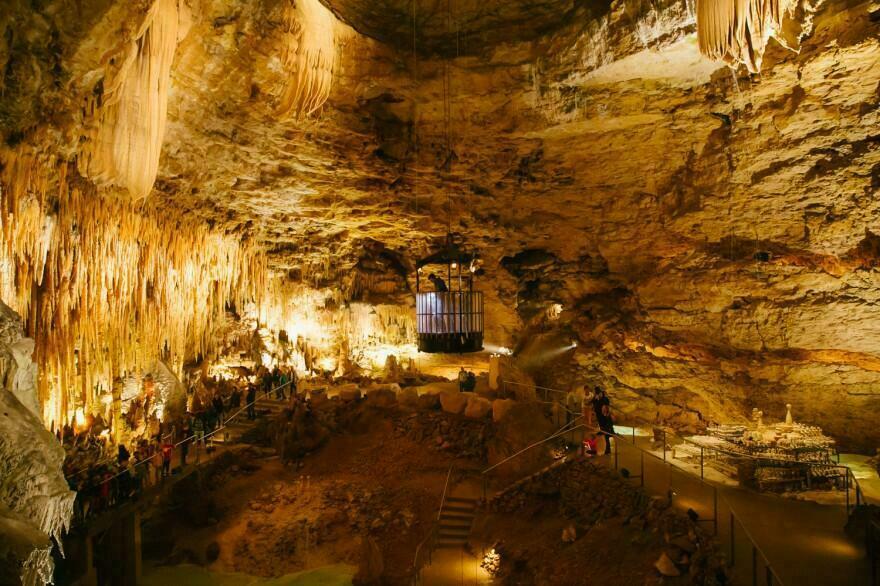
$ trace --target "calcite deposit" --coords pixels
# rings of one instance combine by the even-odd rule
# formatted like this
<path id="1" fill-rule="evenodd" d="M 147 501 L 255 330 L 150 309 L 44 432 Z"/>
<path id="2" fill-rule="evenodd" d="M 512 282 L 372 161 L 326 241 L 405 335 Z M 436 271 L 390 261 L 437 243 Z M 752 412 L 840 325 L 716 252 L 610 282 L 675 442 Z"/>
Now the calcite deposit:
<path id="1" fill-rule="evenodd" d="M 20 318 L 5 305 L 0 304 L 0 438 L 0 582 L 9 584 L 20 583 L 26 586 L 34 586 L 52 581 L 53 562 L 52 557 L 53 539 L 60 543 L 61 535 L 67 530 L 72 513 L 74 495 L 60 471 L 65 453 L 51 433 L 44 428 L 37 403 L 36 372 L 30 357 L 33 342 L 23 337 Z"/>

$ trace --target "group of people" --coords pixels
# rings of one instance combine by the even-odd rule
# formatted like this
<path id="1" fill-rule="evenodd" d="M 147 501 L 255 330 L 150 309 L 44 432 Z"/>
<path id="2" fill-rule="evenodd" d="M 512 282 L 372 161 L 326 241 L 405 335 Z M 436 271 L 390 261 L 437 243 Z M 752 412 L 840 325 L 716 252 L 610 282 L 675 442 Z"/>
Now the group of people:
<path id="1" fill-rule="evenodd" d="M 476 376 L 474 372 L 468 371 L 462 366 L 460 369 L 458 376 L 459 390 L 463 392 L 473 392 L 476 387 Z"/>
<path id="2" fill-rule="evenodd" d="M 160 428 L 159 432 L 154 436 L 137 440 L 130 445 L 118 444 L 115 457 L 108 455 L 107 439 L 93 433 L 89 429 L 79 433 L 70 434 L 63 443 L 66 455 L 63 471 L 71 489 L 77 492 L 74 508 L 74 518 L 80 522 L 94 514 L 102 512 L 118 504 L 134 498 L 143 490 L 161 482 L 163 477 L 170 475 L 175 439 L 182 440 L 185 431 L 177 433 L 173 427 Z"/>
<path id="3" fill-rule="evenodd" d="M 296 396 L 296 374 L 292 369 L 277 366 L 270 371 L 264 368 L 253 377 L 239 376 L 238 380 L 202 379 L 188 389 L 188 411 L 173 423 L 156 421 L 142 429 L 145 433 L 128 444 L 119 443 L 115 455 L 110 454 L 109 429 L 99 416 L 89 416 L 88 423 L 78 431 L 70 424 L 56 432 L 66 451 L 64 473 L 72 490 L 78 492 L 74 507 L 75 518 L 80 521 L 136 497 L 144 490 L 159 483 L 173 472 L 173 461 L 177 455 L 180 467 L 186 467 L 192 449 L 198 464 L 202 451 L 211 452 L 213 434 L 222 428 L 225 422 L 242 409 L 244 400 L 248 419 L 256 418 L 255 404 L 259 388 L 268 395 L 274 391 L 277 399 L 286 400 L 288 395 Z M 138 429 L 129 422 L 128 413 L 125 419 L 131 429 Z"/>

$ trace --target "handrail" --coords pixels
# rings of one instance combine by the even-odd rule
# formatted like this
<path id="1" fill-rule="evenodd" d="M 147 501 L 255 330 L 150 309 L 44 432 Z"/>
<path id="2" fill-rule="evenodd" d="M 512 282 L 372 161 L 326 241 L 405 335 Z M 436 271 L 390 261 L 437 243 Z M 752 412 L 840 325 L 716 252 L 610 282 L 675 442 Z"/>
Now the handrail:
<path id="1" fill-rule="evenodd" d="M 483 470 L 480 474 L 484 475 L 501 465 L 527 451 L 558 437 L 581 427 L 587 427 L 582 424 L 578 426 L 567 429 L 567 428 L 578 420 L 583 418 L 583 416 L 579 416 L 566 424 L 550 436 L 532 444 L 510 456 Z"/>
<path id="2" fill-rule="evenodd" d="M 422 549 L 422 547 L 436 536 L 437 526 L 440 520 L 445 500 L 451 477 L 451 474 L 454 468 L 454 464 L 450 464 L 442 493 L 436 522 L 432 523 L 431 528 L 425 537 L 418 545 L 415 551 L 413 566 L 413 581 L 417 584 L 420 570 L 419 564 L 419 560 Z M 433 548 L 433 543 L 427 550 L 429 556 Z"/>
<path id="3" fill-rule="evenodd" d="M 454 466 L 454 464 L 451 464 L 448 470 L 447 476 L 443 491 L 441 498 L 440 505 L 438 512 L 437 519 L 439 521 L 441 517 L 444 504 L 451 476 Z"/>
<path id="4" fill-rule="evenodd" d="M 201 439 L 207 440 L 226 428 L 227 424 L 243 412 L 249 407 L 256 404 L 259 400 L 259 391 L 258 398 L 250 403 L 246 404 L 233 414 L 224 420 L 221 416 L 221 423 L 216 429 L 205 435 Z M 122 470 L 116 474 L 106 479 L 101 479 L 95 486 L 108 482 L 126 473 L 137 467 L 149 462 L 154 458 L 161 457 L 161 452 L 157 452 L 152 455 L 142 460 L 138 461 L 129 468 Z M 108 459 L 100 461 L 90 466 L 71 474 L 64 478 L 69 479 L 93 468 L 115 461 L 117 457 L 109 457 Z M 264 394 L 267 396 L 273 392 L 293 384 L 292 380 L 269 390 Z M 196 438 L 196 434 L 187 437 L 176 443 L 171 447 L 175 448 Z"/>

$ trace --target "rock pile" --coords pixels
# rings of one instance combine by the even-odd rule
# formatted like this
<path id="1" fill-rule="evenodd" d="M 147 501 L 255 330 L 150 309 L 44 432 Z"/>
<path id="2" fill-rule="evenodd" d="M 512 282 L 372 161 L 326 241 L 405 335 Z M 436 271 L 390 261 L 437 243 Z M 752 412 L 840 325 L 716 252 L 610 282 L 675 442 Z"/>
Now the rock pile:
<path id="1" fill-rule="evenodd" d="M 491 499 L 487 506 L 494 512 L 511 513 L 542 509 L 555 504 L 560 515 L 571 520 L 562 539 L 567 542 L 573 542 L 606 519 L 621 518 L 624 524 L 633 525 L 641 532 L 649 536 L 662 551 L 655 567 L 661 575 L 669 577 L 688 574 L 694 584 L 712 584 L 723 572 L 723 563 L 712 541 L 697 524 L 695 520 L 673 509 L 668 499 L 649 498 L 644 492 L 630 484 L 613 470 L 587 460 L 562 460 L 514 484 Z"/>
<path id="2" fill-rule="evenodd" d="M 476 420 L 437 411 L 420 412 L 400 414 L 394 418 L 395 434 L 401 437 L 407 437 L 415 442 L 426 445 L 430 450 L 456 453 L 457 456 L 485 460 L 487 442 L 493 431 L 491 421 L 487 419 Z"/>

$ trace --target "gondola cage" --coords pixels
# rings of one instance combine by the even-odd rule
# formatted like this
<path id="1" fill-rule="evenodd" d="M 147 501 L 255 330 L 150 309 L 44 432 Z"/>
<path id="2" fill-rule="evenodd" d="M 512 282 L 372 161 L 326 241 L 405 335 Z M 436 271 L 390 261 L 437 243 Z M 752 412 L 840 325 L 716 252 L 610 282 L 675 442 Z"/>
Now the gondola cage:
<path id="1" fill-rule="evenodd" d="M 483 349 L 484 315 L 482 292 L 474 290 L 474 281 L 477 272 L 476 255 L 462 251 L 455 245 L 448 243 L 443 250 L 417 262 L 416 298 L 418 345 L 420 351 L 431 353 L 456 353 L 477 352 Z M 448 290 L 438 290 L 436 283 L 441 279 Z M 427 283 L 432 272 L 435 276 L 434 283 Z M 433 290 L 423 291 L 423 287 Z"/>

